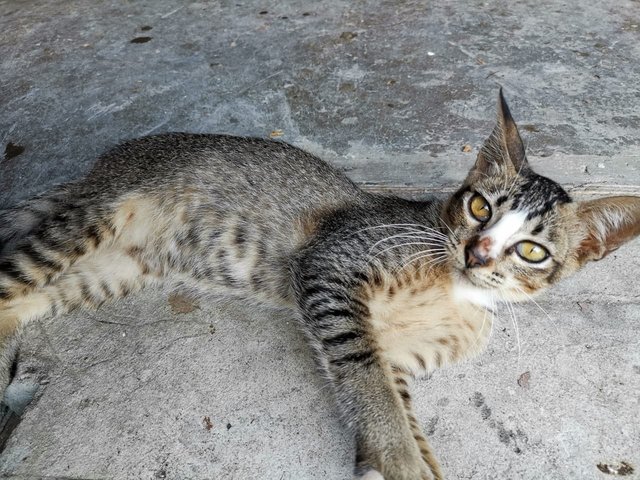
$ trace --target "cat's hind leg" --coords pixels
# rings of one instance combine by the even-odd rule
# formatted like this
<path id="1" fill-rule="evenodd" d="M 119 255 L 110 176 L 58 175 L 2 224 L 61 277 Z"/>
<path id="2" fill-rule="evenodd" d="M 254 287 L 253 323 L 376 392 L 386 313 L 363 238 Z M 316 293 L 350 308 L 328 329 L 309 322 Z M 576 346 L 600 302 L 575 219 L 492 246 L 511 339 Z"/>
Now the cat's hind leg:
<path id="1" fill-rule="evenodd" d="M 171 218 L 151 197 L 127 197 L 108 203 L 84 196 L 76 199 L 72 197 L 53 202 L 66 208 L 48 210 L 48 215 L 34 215 L 26 210 L 16 209 L 1 218 L 14 220 L 15 228 L 4 225 L 4 239 L 9 239 L 0 255 L 0 396 L 10 380 L 10 371 L 18 345 L 20 331 L 28 321 L 47 316 L 56 316 L 79 307 L 96 307 L 108 300 L 117 298 L 139 289 L 147 283 L 160 280 L 166 272 L 157 252 L 166 228 L 160 219 Z M 17 237 L 14 233 L 19 230 L 23 233 Z M 14 232 L 12 237 L 6 232 Z"/>
<path id="2" fill-rule="evenodd" d="M 26 323 L 39 318 L 60 315 L 77 308 L 96 308 L 105 302 L 116 299 L 138 290 L 146 285 L 160 280 L 143 261 L 133 253 L 116 247 L 112 247 L 99 250 L 77 261 L 53 282 L 0 302 L 0 392 L 5 389 L 10 380 L 10 371 L 17 349 L 21 330 Z"/>

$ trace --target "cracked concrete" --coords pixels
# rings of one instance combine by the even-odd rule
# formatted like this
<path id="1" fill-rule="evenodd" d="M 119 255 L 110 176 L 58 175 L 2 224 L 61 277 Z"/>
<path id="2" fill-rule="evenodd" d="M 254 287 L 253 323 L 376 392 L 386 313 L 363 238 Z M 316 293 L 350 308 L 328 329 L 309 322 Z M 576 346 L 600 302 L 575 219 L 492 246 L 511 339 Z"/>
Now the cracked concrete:
<path id="1" fill-rule="evenodd" d="M 640 193 L 640 119 L 637 80 L 640 76 L 640 3 L 548 0 L 541 2 L 421 1 L 340 1 L 153 2 L 0 0 L 0 142 L 0 208 L 85 173 L 99 153 L 125 138 L 172 130 L 279 137 L 321 155 L 368 189 L 412 197 L 451 191 L 463 176 L 492 125 L 497 85 L 502 85 L 526 140 L 533 168 L 565 184 L 577 197 Z M 114 305 L 32 325 L 21 355 L 16 390 L 26 398 L 37 385 L 36 395 L 0 455 L 0 474 L 7 478 L 324 479 L 349 479 L 353 451 L 290 313 L 253 307 L 237 300 L 211 300 L 184 314 L 173 313 L 165 292 L 149 291 Z M 608 479 L 616 469 L 636 479 L 640 468 L 640 321 L 640 255 L 635 242 L 569 280 L 535 304 L 517 306 L 514 320 L 506 309 L 500 312 L 489 349 L 474 361 L 441 371 L 416 386 L 417 412 L 450 479 Z"/>

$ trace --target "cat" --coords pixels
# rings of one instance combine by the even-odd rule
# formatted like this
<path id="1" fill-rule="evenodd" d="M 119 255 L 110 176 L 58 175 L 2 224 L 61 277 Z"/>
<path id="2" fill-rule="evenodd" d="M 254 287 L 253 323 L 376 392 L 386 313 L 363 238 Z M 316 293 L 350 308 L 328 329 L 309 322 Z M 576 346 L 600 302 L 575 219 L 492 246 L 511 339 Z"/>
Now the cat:
<path id="1" fill-rule="evenodd" d="M 249 296 L 293 309 L 335 397 L 340 414 L 356 444 L 354 475 L 364 480 L 443 480 L 444 474 L 412 410 L 409 388 L 413 379 L 482 351 L 490 336 L 493 308 L 502 300 L 525 301 L 579 269 L 589 261 L 599 259 L 640 233 L 640 197 L 613 197 L 576 203 L 558 183 L 534 173 L 526 158 L 524 146 L 501 90 L 497 123 L 460 188 L 448 198 L 412 201 L 364 192 L 341 173 L 314 156 L 284 142 L 219 135 L 168 133 L 127 141 L 101 156 L 86 178 L 66 184 L 2 212 L 0 226 L 0 391 L 7 386 L 22 327 L 28 320 L 59 315 L 78 307 L 96 307 L 150 285 L 171 282 L 197 291 Z"/>

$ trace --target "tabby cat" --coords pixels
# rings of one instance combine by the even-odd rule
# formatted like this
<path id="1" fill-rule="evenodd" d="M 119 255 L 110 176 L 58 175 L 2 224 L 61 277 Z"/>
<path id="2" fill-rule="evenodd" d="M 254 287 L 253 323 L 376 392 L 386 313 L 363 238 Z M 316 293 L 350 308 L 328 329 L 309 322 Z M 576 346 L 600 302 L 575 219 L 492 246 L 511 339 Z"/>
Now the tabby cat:
<path id="1" fill-rule="evenodd" d="M 3 212 L 0 221 L 0 392 L 7 386 L 21 328 L 29 320 L 62 314 L 78 307 L 95 307 L 150 285 L 171 282 L 192 287 L 194 291 L 248 295 L 294 309 L 322 370 L 331 385 L 343 420 L 356 441 L 355 475 L 361 479 L 412 480 L 443 479 L 443 474 L 412 410 L 409 389 L 412 379 L 482 351 L 491 333 L 492 310 L 498 301 L 524 301 L 582 267 L 587 261 L 599 259 L 640 233 L 640 197 L 614 197 L 575 203 L 560 185 L 533 172 L 527 161 L 523 143 L 501 92 L 496 125 L 461 187 L 449 198 L 417 202 L 363 192 L 350 180 L 319 159 L 286 143 L 221 135 L 170 133 L 128 141 L 103 155 L 85 179 L 65 184 Z"/>

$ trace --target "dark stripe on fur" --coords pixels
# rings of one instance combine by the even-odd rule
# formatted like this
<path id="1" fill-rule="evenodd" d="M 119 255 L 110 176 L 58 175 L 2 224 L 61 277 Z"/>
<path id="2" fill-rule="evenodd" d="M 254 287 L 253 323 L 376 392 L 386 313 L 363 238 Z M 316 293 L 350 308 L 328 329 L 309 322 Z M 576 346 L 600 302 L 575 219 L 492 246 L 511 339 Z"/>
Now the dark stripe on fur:
<path id="1" fill-rule="evenodd" d="M 352 363 L 360 363 L 366 365 L 374 363 L 375 359 L 375 352 L 371 350 L 363 350 L 365 351 L 351 353 L 340 357 L 329 360 L 331 364 L 335 365 L 340 366 Z"/>
<path id="2" fill-rule="evenodd" d="M 320 339 L 324 345 L 328 347 L 338 346 L 353 340 L 360 339 L 362 335 L 358 332 L 354 331 L 348 331 L 329 337 Z"/>
<path id="3" fill-rule="evenodd" d="M 544 229 L 544 226 L 542 222 L 541 222 L 531 231 L 532 235 L 537 235 L 541 233 Z"/>
<path id="4" fill-rule="evenodd" d="M 46 256 L 44 252 L 38 251 L 32 243 L 31 243 L 20 246 L 18 252 L 22 253 L 31 259 L 35 265 L 40 267 L 44 267 L 54 272 L 59 272 L 64 269 L 64 265 Z"/>
<path id="5" fill-rule="evenodd" d="M 317 312 L 317 317 L 333 317 L 350 318 L 354 318 L 354 312 L 346 308 L 328 308 L 328 309 Z"/>
<path id="6" fill-rule="evenodd" d="M 16 263 L 16 259 L 8 259 L 0 262 L 0 272 L 15 281 L 28 286 L 34 286 L 35 284 L 34 280 L 30 278 L 27 274 L 20 269 Z"/>

